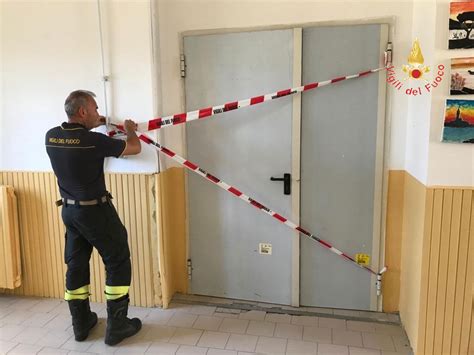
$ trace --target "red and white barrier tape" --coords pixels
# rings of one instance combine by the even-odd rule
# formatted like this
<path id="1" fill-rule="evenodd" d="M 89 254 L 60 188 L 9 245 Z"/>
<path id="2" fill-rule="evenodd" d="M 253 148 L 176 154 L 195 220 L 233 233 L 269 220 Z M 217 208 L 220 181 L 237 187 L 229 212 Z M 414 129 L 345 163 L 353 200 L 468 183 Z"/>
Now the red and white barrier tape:
<path id="1" fill-rule="evenodd" d="M 332 252 L 338 255 L 357 266 L 377 276 L 377 293 L 379 294 L 381 278 L 382 273 L 387 269 L 384 268 L 378 273 L 368 267 L 360 265 L 356 262 L 354 258 L 334 247 L 330 243 L 307 231 L 281 215 L 273 211 L 264 205 L 241 192 L 241 191 L 234 187 L 229 185 L 218 178 L 202 169 L 197 165 L 185 159 L 174 152 L 143 134 L 139 134 L 139 138 L 144 142 L 155 147 L 160 151 L 181 165 L 203 177 L 223 189 L 229 192 L 238 198 L 271 216 L 275 219 L 292 229 L 297 231 L 316 241 Z"/>
<path id="2" fill-rule="evenodd" d="M 229 102 L 222 105 L 204 108 L 197 110 L 153 119 L 145 123 L 139 123 L 137 130 L 142 132 L 149 131 L 172 125 L 176 125 L 199 119 L 201 119 L 223 113 L 258 104 L 294 94 L 311 90 L 320 87 L 351 79 L 362 77 L 386 69 L 386 67 L 383 67 L 362 72 L 357 74 L 339 77 L 325 81 L 311 83 L 303 86 L 287 89 L 264 95 L 256 96 L 251 98 L 238 101 Z M 124 130 L 123 125 L 116 124 L 118 130 Z M 118 133 L 117 131 L 110 131 L 108 135 L 112 136 Z"/>

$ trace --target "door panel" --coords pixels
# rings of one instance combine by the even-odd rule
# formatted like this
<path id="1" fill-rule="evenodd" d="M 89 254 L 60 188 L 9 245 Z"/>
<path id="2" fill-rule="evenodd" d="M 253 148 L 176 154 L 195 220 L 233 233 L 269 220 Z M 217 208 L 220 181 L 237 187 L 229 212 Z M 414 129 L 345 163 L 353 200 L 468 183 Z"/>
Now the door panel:
<path id="1" fill-rule="evenodd" d="M 377 74 L 332 85 L 302 94 L 301 197 L 301 225 L 350 255 L 358 253 L 370 254 L 372 260 L 378 260 L 378 250 L 373 250 L 374 234 L 378 239 L 381 235 L 373 230 L 374 218 L 380 218 L 379 200 L 374 204 L 375 189 L 380 185 L 382 176 L 376 178 L 377 125 L 384 124 L 379 114 L 379 74 Z M 381 25 L 349 26 L 307 28 L 303 30 L 303 83 L 326 80 L 343 75 L 357 73 L 380 66 Z M 302 305 L 368 310 L 375 307 L 371 302 L 371 284 L 375 281 L 368 272 L 356 267 L 306 238 L 301 239 L 301 276 L 300 299 Z M 371 265 L 375 270 L 379 265 Z"/>
<path id="2" fill-rule="evenodd" d="M 196 294 L 287 304 L 291 303 L 291 259 L 292 231 L 285 226 L 193 173 L 188 173 L 189 235 L 189 253 L 192 263 L 191 293 Z M 214 118 L 189 123 L 186 128 L 188 158 L 224 181 L 277 212 L 287 216 L 291 214 L 291 196 L 283 195 L 283 183 L 270 181 L 270 176 L 279 177 L 291 171 L 291 129 L 292 99 L 281 99 L 275 101 L 226 113 Z M 185 80 L 186 110 L 193 110 L 291 87 L 293 64 L 293 30 L 268 31 L 184 37 L 184 51 L 187 67 L 187 75 Z M 261 255 L 258 251 L 258 244 L 263 243 L 272 243 L 272 255 Z"/>

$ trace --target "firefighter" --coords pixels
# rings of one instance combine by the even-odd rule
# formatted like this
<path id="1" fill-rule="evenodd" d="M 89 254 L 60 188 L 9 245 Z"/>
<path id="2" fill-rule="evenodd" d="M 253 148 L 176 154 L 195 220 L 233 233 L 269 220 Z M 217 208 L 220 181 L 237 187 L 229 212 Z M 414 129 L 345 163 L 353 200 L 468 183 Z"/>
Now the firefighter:
<path id="1" fill-rule="evenodd" d="M 119 217 L 111 201 L 111 196 L 106 189 L 104 175 L 104 158 L 109 157 L 118 157 L 138 154 L 141 150 L 140 141 L 135 132 L 137 124 L 131 120 L 125 120 L 124 125 L 127 136 L 126 140 L 113 139 L 103 134 L 89 131 L 105 123 L 105 118 L 99 115 L 94 93 L 83 90 L 77 90 L 69 94 L 64 105 L 68 121 L 47 131 L 45 139 L 46 150 L 57 178 L 61 199 L 57 203 L 62 206 L 62 218 L 66 228 L 64 258 L 67 265 L 65 299 L 68 303 L 72 319 L 73 329 L 76 341 L 84 341 L 88 336 L 90 330 L 97 324 L 97 313 L 91 312 L 89 303 L 90 281 L 89 261 L 93 248 L 97 249 L 105 265 L 106 275 L 105 295 L 107 300 L 107 323 L 105 344 L 114 345 L 138 332 L 141 328 L 141 321 L 137 318 L 131 319 L 127 317 L 129 301 L 129 289 L 131 281 L 131 262 L 126 230 Z"/>

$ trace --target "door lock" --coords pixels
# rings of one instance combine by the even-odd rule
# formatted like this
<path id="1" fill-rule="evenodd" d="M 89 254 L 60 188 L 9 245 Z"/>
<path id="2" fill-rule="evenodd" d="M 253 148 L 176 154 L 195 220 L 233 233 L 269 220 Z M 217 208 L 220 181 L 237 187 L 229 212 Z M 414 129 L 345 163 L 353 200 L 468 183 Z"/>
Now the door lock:
<path id="1" fill-rule="evenodd" d="M 284 183 L 284 194 L 286 195 L 290 195 L 291 193 L 291 174 L 287 173 L 285 173 L 283 177 L 284 178 L 280 178 L 270 177 L 271 182 L 272 181 L 283 181 Z"/>

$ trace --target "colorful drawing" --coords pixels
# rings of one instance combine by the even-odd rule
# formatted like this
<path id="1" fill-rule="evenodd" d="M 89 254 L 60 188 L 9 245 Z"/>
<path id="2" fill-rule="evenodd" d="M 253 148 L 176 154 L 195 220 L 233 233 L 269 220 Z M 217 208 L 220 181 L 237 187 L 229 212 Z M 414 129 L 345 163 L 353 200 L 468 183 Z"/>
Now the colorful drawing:
<path id="1" fill-rule="evenodd" d="M 469 58 L 459 58 L 451 60 L 451 84 L 450 95 L 459 95 L 474 94 L 474 56 Z"/>
<path id="2" fill-rule="evenodd" d="M 474 48 L 474 2 L 452 2 L 450 5 L 449 30 L 449 49 Z"/>
<path id="3" fill-rule="evenodd" d="M 455 100 L 449 99 L 446 101 L 445 120 L 444 118 L 443 142 L 472 143 L 474 143 L 474 100 Z"/>

